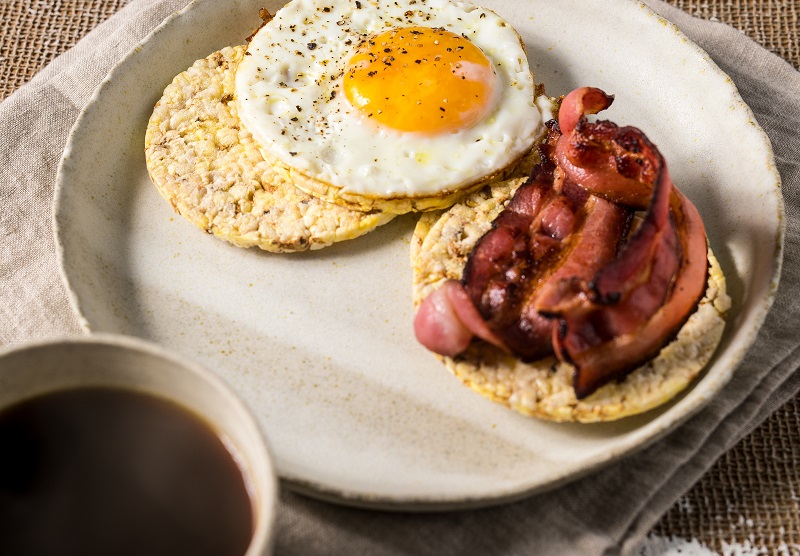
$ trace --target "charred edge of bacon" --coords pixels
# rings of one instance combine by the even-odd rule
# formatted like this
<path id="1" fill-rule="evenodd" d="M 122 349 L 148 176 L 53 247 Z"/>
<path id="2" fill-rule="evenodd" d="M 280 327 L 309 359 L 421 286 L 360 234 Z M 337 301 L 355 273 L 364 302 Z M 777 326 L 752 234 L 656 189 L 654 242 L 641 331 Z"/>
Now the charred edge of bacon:
<path id="1" fill-rule="evenodd" d="M 697 210 L 673 187 L 664 159 L 656 147 L 636 128 L 619 128 L 611 122 L 588 123 L 582 116 L 572 134 L 559 142 L 558 160 L 565 163 L 567 173 L 576 168 L 576 174 L 581 175 L 582 161 L 594 172 L 587 186 L 600 185 L 596 194 L 626 203 L 637 200 L 636 192 L 628 193 L 629 186 L 639 187 L 642 196 L 652 182 L 647 212 L 642 223 L 615 261 L 598 273 L 593 285 L 594 299 L 583 313 L 563 315 L 559 333 L 554 339 L 557 353 L 568 355 L 575 365 L 574 388 L 578 399 L 585 398 L 601 386 L 622 377 L 656 355 L 695 310 L 707 282 L 705 235 Z M 639 315 L 614 312 L 614 306 L 627 296 L 628 304 L 619 309 L 626 312 L 635 294 L 649 296 L 649 307 Z M 703 265 L 702 282 L 694 281 L 699 265 Z M 653 279 L 665 285 L 649 289 Z M 671 266 L 658 266 L 664 255 Z M 635 340 L 616 341 L 632 334 L 636 335 Z M 698 233 L 702 235 L 702 254 L 698 242 Z M 690 247 L 693 253 L 688 257 L 683 255 Z"/>
<path id="2" fill-rule="evenodd" d="M 460 281 L 432 293 L 423 303 L 447 297 L 447 312 L 473 335 L 484 339 L 528 362 L 541 352 L 536 346 L 555 351 L 558 358 L 575 366 L 574 387 L 577 398 L 585 398 L 602 385 L 621 378 L 657 354 L 675 335 L 694 311 L 708 281 L 707 250 L 704 227 L 696 208 L 673 186 L 662 155 L 640 130 L 603 121 L 589 123 L 584 115 L 606 109 L 614 99 L 600 90 L 585 88 L 571 92 L 563 101 L 558 120 L 547 121 L 547 138 L 537 146 L 541 161 L 472 251 Z M 647 209 L 640 226 L 631 232 L 634 211 Z M 529 262 L 521 249 L 529 249 L 547 258 Z M 537 344 L 519 351 L 520 340 Z"/>
<path id="3" fill-rule="evenodd" d="M 674 225 L 674 221 L 670 213 L 670 203 L 672 192 L 672 185 L 665 173 L 659 167 L 652 191 L 649 207 L 641 224 L 624 245 L 617 258 L 597 274 L 592 282 L 592 290 L 597 303 L 603 305 L 614 305 L 619 301 L 623 294 L 622 290 L 635 272 L 646 262 L 645 258 L 661 236 L 665 226 Z M 659 165 L 663 164 L 663 159 L 658 151 L 653 151 L 659 161 Z M 616 283 L 616 287 L 610 287 L 606 282 Z"/>
<path id="4" fill-rule="evenodd" d="M 463 271 L 461 281 L 467 291 L 471 290 L 468 284 L 476 273 L 474 267 L 477 263 L 473 255 L 479 252 L 482 244 L 487 241 L 491 234 L 497 230 L 504 213 L 515 206 L 515 199 L 517 199 L 517 193 L 523 194 L 526 188 L 530 187 L 539 180 L 551 184 L 554 178 L 553 173 L 556 168 L 554 154 L 556 142 L 561 135 L 557 120 L 552 119 L 545 123 L 548 129 L 547 137 L 537 145 L 540 160 L 532 169 L 530 174 L 526 180 L 517 190 L 510 200 L 506 207 L 493 221 L 490 228 L 476 243 L 471 254 L 468 258 Z"/>
<path id="5" fill-rule="evenodd" d="M 501 214 L 492 222 L 492 226 L 475 245 L 462 274 L 461 283 L 481 316 L 499 340 L 496 345 L 500 344 L 523 361 L 530 362 L 552 354 L 552 346 L 549 340 L 551 325 L 542 315 L 525 313 L 527 292 L 526 283 L 529 277 L 557 264 L 558 242 L 554 240 L 552 249 L 547 247 L 547 237 L 538 237 L 540 248 L 544 250 L 537 259 L 532 249 L 531 225 L 542 210 L 552 202 L 561 198 L 552 189 L 556 166 L 553 155 L 556 141 L 560 135 L 557 122 L 551 120 L 547 138 L 537 146 L 541 161 L 534 166 L 528 179 L 518 189 Z"/>

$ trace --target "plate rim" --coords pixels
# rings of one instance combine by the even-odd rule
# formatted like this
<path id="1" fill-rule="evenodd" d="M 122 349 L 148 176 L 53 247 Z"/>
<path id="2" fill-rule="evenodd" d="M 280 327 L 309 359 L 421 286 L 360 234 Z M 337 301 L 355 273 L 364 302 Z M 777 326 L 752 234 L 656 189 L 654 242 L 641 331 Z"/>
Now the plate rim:
<path id="1" fill-rule="evenodd" d="M 666 420 L 664 414 L 658 417 L 658 427 L 644 438 L 630 441 L 579 469 L 545 483 L 538 483 L 522 489 L 515 488 L 492 495 L 437 497 L 386 495 L 377 495 L 340 489 L 284 472 L 280 473 L 282 482 L 298 492 L 336 503 L 356 507 L 402 511 L 443 511 L 492 506 L 524 498 L 556 488 L 590 474 L 658 441 L 694 416 L 707 405 L 712 397 L 718 395 L 739 367 L 746 353 L 755 340 L 775 299 L 782 271 L 786 228 L 785 207 L 781 186 L 781 177 L 777 168 L 770 138 L 756 120 L 752 110 L 743 99 L 732 79 L 716 64 L 707 52 L 689 38 L 673 23 L 639 0 L 614 0 L 620 5 L 629 5 L 631 9 L 638 7 L 674 33 L 676 38 L 724 82 L 729 96 L 752 124 L 768 155 L 768 172 L 774 180 L 769 192 L 776 200 L 776 231 L 774 240 L 775 252 L 771 258 L 772 274 L 768 290 L 755 304 L 746 336 L 742 340 L 742 347 L 733 354 L 725 372 L 715 377 L 719 383 L 714 389 L 711 396 L 696 396 L 681 413 Z M 60 230 L 62 199 L 69 175 L 68 165 L 74 143 L 90 117 L 94 106 L 101 101 L 103 93 L 131 60 L 136 58 L 143 46 L 159 34 L 168 31 L 176 21 L 207 3 L 214 4 L 214 0 L 191 0 L 184 8 L 169 15 L 121 58 L 104 77 L 84 106 L 69 133 L 57 171 L 51 215 L 52 231 L 56 247 L 56 259 L 60 278 L 66 290 L 71 308 L 85 334 L 97 334 L 83 311 L 80 297 L 72 284 L 66 268 L 66 248 Z M 696 387 L 702 375 L 691 383 L 689 388 Z"/>

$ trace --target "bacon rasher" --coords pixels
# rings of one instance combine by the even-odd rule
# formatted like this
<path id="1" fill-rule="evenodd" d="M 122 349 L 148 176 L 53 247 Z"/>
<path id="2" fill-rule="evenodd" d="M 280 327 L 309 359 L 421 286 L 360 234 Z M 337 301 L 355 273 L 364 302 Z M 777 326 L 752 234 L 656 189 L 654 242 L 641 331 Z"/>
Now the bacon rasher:
<path id="1" fill-rule="evenodd" d="M 663 157 L 640 130 L 603 121 L 591 124 L 585 116 L 606 109 L 614 99 L 598 89 L 582 88 L 565 97 L 559 113 L 559 125 L 551 124 L 547 140 L 540 146 L 541 162 L 471 253 L 461 281 L 449 281 L 422 302 L 414 325 L 420 343 L 443 355 L 454 356 L 462 352 L 476 335 L 528 362 L 552 353 L 575 366 L 574 386 L 577 398 L 585 398 L 605 383 L 620 378 L 657 354 L 694 310 L 705 288 L 707 267 L 705 230 L 696 208 L 672 185 Z M 646 211 L 635 232 L 628 233 L 632 217 L 636 211 Z"/>

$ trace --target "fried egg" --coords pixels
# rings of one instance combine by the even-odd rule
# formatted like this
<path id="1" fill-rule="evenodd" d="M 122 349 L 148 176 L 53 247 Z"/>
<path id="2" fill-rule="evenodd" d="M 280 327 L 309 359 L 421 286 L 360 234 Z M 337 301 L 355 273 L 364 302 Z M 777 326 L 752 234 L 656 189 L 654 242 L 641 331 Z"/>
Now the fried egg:
<path id="1" fill-rule="evenodd" d="M 177 75 L 167 87 L 149 119 L 145 136 L 145 161 L 151 179 L 160 194 L 176 212 L 204 231 L 239 247 L 257 247 L 270 252 L 293 252 L 317 249 L 360 236 L 391 220 L 393 215 L 377 212 L 354 211 L 309 195 L 282 181 L 247 131 L 242 128 L 233 102 L 235 69 L 244 57 L 245 46 L 225 48 L 195 62 L 191 67 Z"/>
<path id="2" fill-rule="evenodd" d="M 543 131 L 543 120 L 535 99 L 535 86 L 524 48 L 516 31 L 495 13 L 463 1 L 427 0 L 386 1 L 378 0 L 293 0 L 253 36 L 236 76 L 236 100 L 240 119 L 267 156 L 287 167 L 287 172 L 334 188 L 346 196 L 385 199 L 442 197 L 486 182 L 523 157 Z"/>

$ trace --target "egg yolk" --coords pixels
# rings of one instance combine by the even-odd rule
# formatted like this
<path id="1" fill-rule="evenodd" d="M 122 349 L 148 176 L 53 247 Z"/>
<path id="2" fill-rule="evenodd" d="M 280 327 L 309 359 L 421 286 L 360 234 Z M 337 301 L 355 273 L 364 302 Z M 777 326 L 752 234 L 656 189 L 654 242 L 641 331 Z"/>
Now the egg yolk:
<path id="1" fill-rule="evenodd" d="M 369 119 L 399 131 L 432 134 L 455 131 L 470 127 L 485 117 L 493 107 L 497 78 L 490 61 L 478 47 L 462 36 L 440 28 L 410 27 L 391 30 L 368 39 L 362 43 L 348 62 L 343 77 L 343 90 L 348 101 Z"/>

